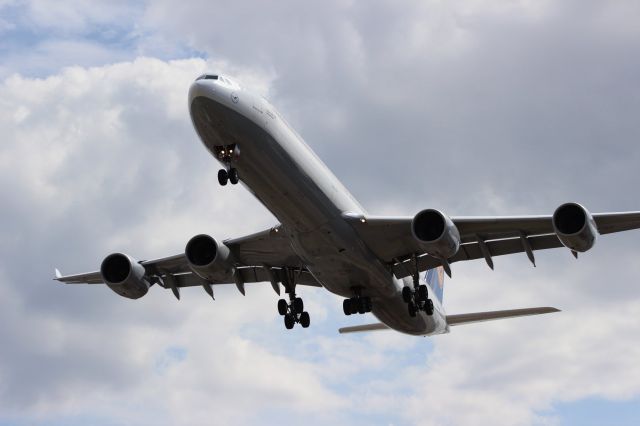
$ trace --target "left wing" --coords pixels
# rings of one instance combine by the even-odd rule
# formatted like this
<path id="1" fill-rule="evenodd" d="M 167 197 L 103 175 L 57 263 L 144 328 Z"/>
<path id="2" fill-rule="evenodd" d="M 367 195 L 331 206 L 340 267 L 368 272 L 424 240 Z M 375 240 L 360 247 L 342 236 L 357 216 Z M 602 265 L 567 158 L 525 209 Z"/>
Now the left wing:
<path id="1" fill-rule="evenodd" d="M 223 241 L 222 244 L 228 248 L 232 256 L 234 264 L 234 272 L 233 276 L 203 279 L 192 271 L 184 254 L 180 254 L 162 258 L 137 262 L 144 268 L 144 276 L 150 283 L 173 289 L 177 297 L 176 288 L 201 285 L 206 286 L 220 284 L 270 282 L 280 291 L 275 283 L 294 279 L 296 284 L 315 286 L 321 286 L 304 266 L 302 262 L 292 249 L 288 240 L 278 226 L 267 230 L 243 237 Z M 55 280 L 69 284 L 104 284 L 102 274 L 98 271 L 64 276 L 56 269 L 56 275 Z"/>
<path id="2" fill-rule="evenodd" d="M 483 258 L 493 267 L 492 257 L 516 253 L 526 253 L 535 266 L 534 251 L 560 247 L 564 246 L 555 232 L 552 221 L 553 215 L 543 216 L 454 217 L 450 218 L 460 234 L 460 247 L 456 254 L 445 260 L 449 263 Z M 361 238 L 376 255 L 391 267 L 398 278 L 409 276 L 411 272 L 408 262 L 413 256 L 417 256 L 418 268 L 422 271 L 442 265 L 442 259 L 427 255 L 411 232 L 413 217 L 366 217 L 345 215 Z M 601 213 L 592 215 L 599 234 L 605 234 L 630 230 L 640 228 L 640 212 L 624 212 L 620 213 Z"/>

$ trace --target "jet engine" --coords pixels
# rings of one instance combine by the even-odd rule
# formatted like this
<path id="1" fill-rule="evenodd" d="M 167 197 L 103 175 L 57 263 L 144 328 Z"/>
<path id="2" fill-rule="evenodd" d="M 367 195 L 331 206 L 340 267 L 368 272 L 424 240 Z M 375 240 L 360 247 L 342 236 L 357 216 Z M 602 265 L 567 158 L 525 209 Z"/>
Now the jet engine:
<path id="1" fill-rule="evenodd" d="M 596 225 L 593 217 L 587 209 L 576 203 L 566 203 L 557 208 L 553 215 L 552 220 L 554 231 L 564 246 L 576 252 L 585 252 L 594 246 L 598 233 Z"/>
<path id="2" fill-rule="evenodd" d="M 227 279 L 232 271 L 233 265 L 229 248 L 223 244 L 220 244 L 209 235 L 201 234 L 190 239 L 185 248 L 185 253 L 189 266 L 195 274 L 208 281 L 217 281 Z"/>
<path id="3" fill-rule="evenodd" d="M 450 218 L 438 210 L 431 209 L 427 209 L 419 212 L 414 218 L 411 225 L 412 234 L 419 244 L 422 249 L 428 254 L 441 259 L 448 259 L 454 256 L 458 252 L 460 244 L 460 235 L 458 229 Z"/>
<path id="4" fill-rule="evenodd" d="M 116 293 L 121 296 L 132 299 L 137 299 L 147 294 L 150 284 L 145 277 L 145 268 L 134 259 L 126 254 L 118 253 L 114 253 L 106 257 L 101 264 L 100 270 L 103 280 L 108 287 Z"/>

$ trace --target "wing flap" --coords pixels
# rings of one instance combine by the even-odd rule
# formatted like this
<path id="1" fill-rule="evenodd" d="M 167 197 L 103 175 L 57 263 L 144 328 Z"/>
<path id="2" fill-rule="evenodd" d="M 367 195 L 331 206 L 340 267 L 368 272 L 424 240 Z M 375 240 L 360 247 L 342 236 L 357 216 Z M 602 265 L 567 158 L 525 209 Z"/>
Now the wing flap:
<path id="1" fill-rule="evenodd" d="M 517 253 L 524 253 L 526 249 L 520 237 L 485 242 L 491 257 L 499 256 Z M 450 263 L 480 259 L 485 258 L 478 242 L 462 244 L 459 251 L 453 258 L 449 259 Z M 564 247 L 555 234 L 526 237 L 533 251 L 562 247 Z M 393 265 L 393 271 L 397 278 L 403 278 L 411 275 L 412 268 L 410 259 L 401 259 L 401 261 Z M 441 266 L 442 262 L 438 259 L 425 254 L 418 257 L 418 267 L 420 271 L 426 270 Z"/>
<path id="2" fill-rule="evenodd" d="M 453 315 L 447 315 L 446 318 L 448 326 L 455 326 L 465 324 L 488 321 L 509 318 L 545 314 L 559 312 L 561 311 L 559 309 L 552 307 L 538 307 L 534 308 L 516 309 L 509 310 L 493 311 L 472 313 Z"/>

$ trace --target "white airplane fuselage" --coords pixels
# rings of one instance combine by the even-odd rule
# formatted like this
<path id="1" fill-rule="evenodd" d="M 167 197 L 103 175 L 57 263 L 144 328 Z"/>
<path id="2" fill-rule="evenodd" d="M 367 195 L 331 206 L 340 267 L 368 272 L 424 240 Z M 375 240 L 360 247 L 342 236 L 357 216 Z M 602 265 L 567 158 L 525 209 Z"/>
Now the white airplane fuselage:
<path id="1" fill-rule="evenodd" d="M 255 196 L 281 223 L 281 232 L 285 232 L 295 253 L 303 260 L 308 270 L 321 285 L 333 293 L 349 299 L 357 290 L 372 298 L 372 313 L 381 321 L 394 330 L 413 335 L 430 335 L 448 332 L 445 314 L 437 298 L 433 298 L 435 312 L 431 317 L 420 311 L 416 317 L 411 317 L 401 296 L 401 288 L 412 283 L 398 280 L 364 243 L 346 219 L 345 215 L 365 215 L 365 210 L 268 101 L 262 97 L 253 94 L 229 80 L 200 79 L 193 83 L 189 91 L 189 106 L 192 122 L 202 142 L 220 162 L 220 147 L 237 146 L 232 164 L 238 171 L 241 181 Z"/>

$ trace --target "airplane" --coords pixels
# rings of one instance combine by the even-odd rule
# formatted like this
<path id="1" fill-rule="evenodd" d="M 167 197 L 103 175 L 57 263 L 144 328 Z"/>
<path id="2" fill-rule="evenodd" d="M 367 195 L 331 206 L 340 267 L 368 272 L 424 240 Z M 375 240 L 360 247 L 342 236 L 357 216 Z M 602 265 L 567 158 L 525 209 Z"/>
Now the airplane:
<path id="1" fill-rule="evenodd" d="M 640 212 L 591 213 L 582 205 L 571 202 L 559 206 L 552 215 L 520 216 L 450 217 L 441 211 L 431 208 L 420 211 L 413 217 L 390 217 L 370 215 L 357 201 L 265 97 L 256 95 L 226 75 L 206 73 L 200 76 L 189 86 L 188 105 L 193 126 L 202 143 L 223 166 L 218 173 L 219 185 L 242 183 L 280 222 L 271 228 L 250 235 L 219 241 L 206 234 L 197 235 L 189 240 L 183 253 L 154 260 L 139 261 L 124 253 L 114 253 L 105 257 L 98 271 L 65 276 L 55 269 L 55 280 L 64 283 L 105 284 L 118 295 L 132 299 L 142 298 L 153 284 L 171 290 L 179 301 L 182 287 L 201 286 L 213 299 L 215 285 L 234 284 L 244 296 L 246 283 L 269 283 L 279 296 L 283 287 L 287 296 L 278 300 L 277 308 L 287 330 L 298 324 L 305 329 L 310 326 L 310 317 L 298 292 L 301 286 L 321 287 L 343 298 L 344 315 L 372 313 L 380 322 L 340 328 L 340 334 L 389 329 L 410 335 L 427 336 L 448 333 L 453 326 L 497 319 L 559 312 L 555 307 L 542 307 L 447 315 L 442 306 L 444 275 L 452 276 L 451 264 L 482 258 L 492 270 L 494 257 L 523 252 L 535 267 L 534 251 L 565 247 L 576 257 L 594 246 L 598 235 L 640 228 Z"/>

